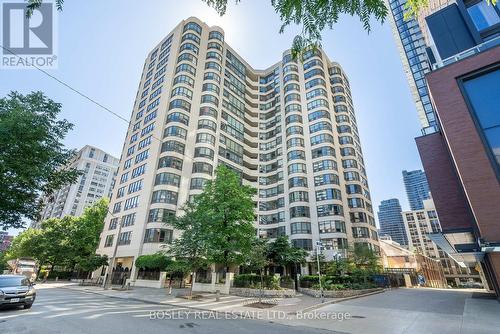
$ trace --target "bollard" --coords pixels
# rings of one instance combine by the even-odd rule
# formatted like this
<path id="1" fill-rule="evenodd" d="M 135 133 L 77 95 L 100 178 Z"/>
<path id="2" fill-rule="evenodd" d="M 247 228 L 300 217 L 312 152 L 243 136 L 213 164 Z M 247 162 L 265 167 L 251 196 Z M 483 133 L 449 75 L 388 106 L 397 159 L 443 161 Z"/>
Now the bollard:
<path id="1" fill-rule="evenodd" d="M 217 302 L 220 301 L 220 290 L 216 290 L 216 300 Z"/>

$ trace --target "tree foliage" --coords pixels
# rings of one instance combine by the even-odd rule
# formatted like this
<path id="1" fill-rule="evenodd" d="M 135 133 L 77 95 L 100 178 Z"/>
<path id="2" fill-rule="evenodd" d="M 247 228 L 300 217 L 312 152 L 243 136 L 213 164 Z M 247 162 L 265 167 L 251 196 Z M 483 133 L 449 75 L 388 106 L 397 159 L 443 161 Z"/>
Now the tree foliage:
<path id="1" fill-rule="evenodd" d="M 256 234 L 254 223 L 256 219 L 254 203 L 252 197 L 257 191 L 250 186 L 241 184 L 240 176 L 222 164 L 216 170 L 215 180 L 207 182 L 202 193 L 194 198 L 196 209 L 199 213 L 203 233 L 207 239 L 207 257 L 211 262 L 223 264 L 227 267 L 231 265 L 238 265 L 244 262 L 246 257 L 252 250 L 252 240 Z"/>
<path id="2" fill-rule="evenodd" d="M 96 255 L 95 251 L 98 245 L 100 233 L 103 229 L 105 217 L 107 213 L 108 203 L 108 199 L 102 198 L 91 206 L 85 209 L 83 214 L 79 217 L 66 216 L 60 219 L 54 217 L 43 222 L 40 229 L 36 229 L 30 228 L 24 231 L 14 238 L 6 256 L 10 259 L 24 257 L 30 257 L 35 259 L 39 265 L 58 265 L 73 269 L 94 270 L 103 264 L 107 263 L 107 258 Z"/>
<path id="3" fill-rule="evenodd" d="M 262 273 L 265 268 L 271 264 L 271 260 L 269 258 L 269 242 L 265 239 L 260 239 L 256 237 L 252 240 L 252 251 L 248 255 L 245 262 L 242 264 L 245 268 L 251 271 L 257 271 Z"/>
<path id="4" fill-rule="evenodd" d="M 175 258 L 187 259 L 193 265 L 193 269 L 211 263 L 220 263 L 227 267 L 243 263 L 252 249 L 252 241 L 255 236 L 254 220 L 255 221 L 254 205 L 252 197 L 256 192 L 254 188 L 241 184 L 239 176 L 225 166 L 221 165 L 216 170 L 215 179 L 206 183 L 202 192 L 183 208 L 184 214 L 179 217 L 172 217 L 168 223 L 182 232 L 181 236 L 174 241 L 170 251 Z"/>
<path id="5" fill-rule="evenodd" d="M 271 264 L 285 268 L 290 265 L 300 264 L 305 262 L 308 254 L 306 250 L 292 246 L 289 241 L 288 236 L 279 236 L 274 242 L 270 243 L 268 252 L 268 256 Z"/>
<path id="6" fill-rule="evenodd" d="M 321 46 L 322 33 L 325 28 L 332 29 L 334 24 L 338 22 L 340 16 L 344 14 L 357 17 L 359 18 L 365 30 L 371 31 L 371 19 L 374 18 L 383 24 L 388 14 L 388 10 L 383 0 L 271 0 L 271 5 L 279 16 L 282 22 L 279 33 L 283 33 L 286 27 L 293 24 L 302 26 L 302 32 L 294 38 L 292 45 L 292 55 L 296 58 L 302 58 L 303 54 L 309 50 L 316 49 Z M 429 0 L 406 0 L 404 18 L 408 20 L 417 16 L 421 10 L 429 6 Z M 221 16 L 225 14 L 227 10 L 228 0 L 203 0 Z M 39 8 L 44 0 L 25 0 L 27 3 L 27 16 L 30 17 L 35 9 Z M 55 0 L 56 7 L 60 12 L 63 6 L 64 0 Z M 497 0 L 487 0 L 490 5 L 496 5 Z M 237 4 L 242 0 L 233 0 Z"/>
<path id="7" fill-rule="evenodd" d="M 3 271 L 7 269 L 8 267 L 5 256 L 5 252 L 0 251 L 0 276 L 3 272 Z"/>
<path id="8" fill-rule="evenodd" d="M 190 271 L 194 272 L 199 268 L 204 267 L 208 265 L 206 245 L 206 238 L 203 234 L 202 223 L 199 217 L 202 213 L 197 210 L 195 204 L 189 201 L 183 208 L 184 212 L 183 216 L 177 217 L 172 216 L 168 220 L 168 224 L 182 232 L 181 236 L 174 240 L 168 251 L 169 255 L 175 258 L 175 263 L 187 263 Z"/>
<path id="9" fill-rule="evenodd" d="M 43 1 L 44 0 L 26 0 L 27 4 L 27 10 L 26 15 L 27 17 L 31 17 L 33 13 L 33 11 L 37 9 L 42 5 Z M 57 10 L 62 11 L 64 0 L 55 0 L 55 3 Z"/>
<path id="10" fill-rule="evenodd" d="M 16 92 L 12 92 L 6 97 L 0 99 L 0 225 L 4 230 L 8 228 L 20 228 L 24 226 L 23 218 L 37 220 L 40 204 L 37 199 L 42 192 L 49 195 L 55 190 L 66 184 L 74 182 L 79 174 L 78 170 L 61 168 L 74 156 L 74 151 L 65 149 L 62 142 L 66 135 L 73 125 L 66 120 L 58 120 L 57 117 L 61 110 L 61 105 L 47 98 L 40 92 L 32 93 L 24 96 Z"/>
<path id="11" fill-rule="evenodd" d="M 347 275 L 362 276 L 369 276 L 380 272 L 382 267 L 381 266 L 379 256 L 366 246 L 359 245 L 349 249 L 348 257 L 333 261 L 328 263 L 325 271 L 326 275 L 335 276 L 343 276 Z"/>
<path id="12" fill-rule="evenodd" d="M 296 58 L 301 58 L 306 51 L 317 48 L 321 46 L 322 32 L 327 28 L 332 29 L 334 24 L 338 22 L 340 16 L 344 14 L 357 17 L 359 18 L 365 30 L 370 31 L 372 17 L 383 24 L 388 14 L 388 10 L 383 0 L 271 0 L 271 4 L 275 11 L 279 16 L 282 22 L 279 32 L 284 33 L 285 28 L 292 24 L 301 26 L 302 30 L 300 34 L 294 38 L 292 45 L 292 55 Z M 428 5 L 428 0 L 407 0 L 405 18 L 411 18 L 418 14 L 419 10 Z M 221 16 L 227 13 L 228 0 L 203 0 Z M 33 10 L 39 7 L 43 0 L 26 0 L 28 4 L 28 17 L 32 15 Z M 63 0 L 56 0 L 56 6 L 58 10 L 62 10 Z M 233 0 L 237 4 L 242 0 Z M 498 0 L 490 0 L 494 3 Z"/>
<path id="13" fill-rule="evenodd" d="M 84 257 L 78 258 L 77 259 L 76 268 L 83 271 L 90 272 L 95 270 L 103 266 L 107 266 L 108 264 L 108 259 L 107 255 L 92 254 L 92 255 Z"/>
<path id="14" fill-rule="evenodd" d="M 154 253 L 156 254 L 142 255 L 136 258 L 135 264 L 137 268 L 154 269 L 158 269 L 161 271 L 165 271 L 172 262 L 172 260 L 165 254 L 161 252 Z"/>
<path id="15" fill-rule="evenodd" d="M 282 22 L 279 32 L 283 33 L 286 27 L 292 24 L 302 26 L 301 34 L 295 37 L 292 46 L 292 55 L 296 58 L 301 58 L 305 52 L 311 49 L 315 49 L 321 46 L 322 33 L 325 28 L 332 29 L 334 24 L 338 22 L 340 15 L 345 14 L 359 17 L 360 20 L 365 30 L 370 31 L 371 27 L 370 21 L 373 17 L 378 21 L 383 22 L 387 16 L 388 12 L 383 0 L 271 0 L 272 5 Z M 227 0 L 204 0 L 207 4 L 215 9 L 220 16 L 225 15 L 227 8 Z"/>

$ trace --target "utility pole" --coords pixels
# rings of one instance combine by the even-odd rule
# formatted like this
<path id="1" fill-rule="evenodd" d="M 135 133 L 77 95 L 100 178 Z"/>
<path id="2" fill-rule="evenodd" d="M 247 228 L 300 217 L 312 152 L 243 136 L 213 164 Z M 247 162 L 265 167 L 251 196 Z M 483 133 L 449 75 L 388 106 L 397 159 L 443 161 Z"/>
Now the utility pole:
<path id="1" fill-rule="evenodd" d="M 324 303 L 325 301 L 322 284 L 321 279 L 321 273 L 319 256 L 322 246 L 323 246 L 321 241 L 316 241 L 316 253 L 318 270 L 319 284 L 320 288 L 321 302 Z"/>

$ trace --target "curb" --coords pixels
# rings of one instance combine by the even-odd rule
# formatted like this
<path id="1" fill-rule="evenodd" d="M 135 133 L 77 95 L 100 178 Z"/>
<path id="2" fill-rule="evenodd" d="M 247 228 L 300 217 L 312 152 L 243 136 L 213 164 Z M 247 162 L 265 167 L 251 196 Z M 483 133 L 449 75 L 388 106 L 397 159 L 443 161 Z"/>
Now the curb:
<path id="1" fill-rule="evenodd" d="M 386 289 L 382 289 L 382 290 L 371 292 L 365 294 L 347 297 L 341 298 L 310 306 L 296 312 L 300 312 L 304 313 L 307 312 L 323 307 L 327 305 L 334 304 L 353 299 L 355 299 L 372 295 L 382 293 L 386 291 Z"/>

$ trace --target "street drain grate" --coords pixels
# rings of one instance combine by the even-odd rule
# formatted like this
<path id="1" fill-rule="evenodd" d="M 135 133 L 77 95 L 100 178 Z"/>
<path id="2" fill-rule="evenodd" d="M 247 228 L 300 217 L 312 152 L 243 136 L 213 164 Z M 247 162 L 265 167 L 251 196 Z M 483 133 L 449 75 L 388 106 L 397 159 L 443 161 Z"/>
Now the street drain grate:
<path id="1" fill-rule="evenodd" d="M 363 319 L 366 318 L 365 316 L 351 315 L 351 318 Z"/>

